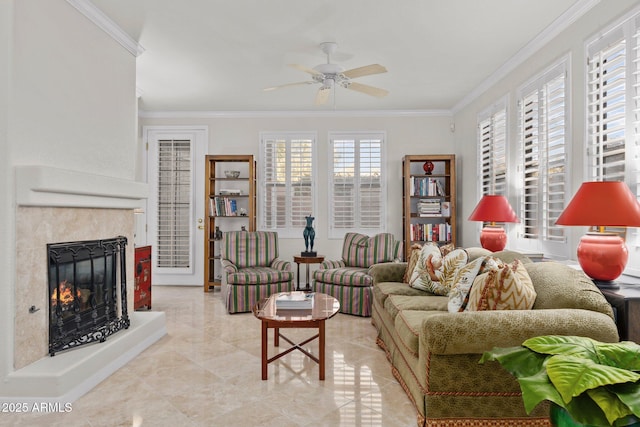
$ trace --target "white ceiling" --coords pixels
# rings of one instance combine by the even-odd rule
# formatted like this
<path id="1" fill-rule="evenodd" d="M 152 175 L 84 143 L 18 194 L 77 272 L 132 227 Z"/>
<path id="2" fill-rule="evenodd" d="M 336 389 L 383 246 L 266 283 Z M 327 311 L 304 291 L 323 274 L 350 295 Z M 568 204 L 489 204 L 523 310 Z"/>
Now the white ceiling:
<path id="1" fill-rule="evenodd" d="M 145 52 L 137 58 L 137 87 L 142 94 L 140 108 L 144 111 L 282 111 L 349 110 L 450 110 L 549 27 L 584 5 L 586 0 L 290 0 L 92 0 L 90 1 L 144 47 Z M 385 65 L 388 73 L 358 78 L 358 82 L 387 89 L 391 93 L 384 98 L 378 98 L 337 87 L 334 98 L 324 106 L 313 105 L 317 85 L 294 86 L 269 92 L 262 91 L 266 87 L 309 80 L 309 75 L 286 65 L 294 63 L 312 67 L 327 60 L 318 45 L 326 40 L 338 42 L 338 49 L 332 61 L 348 69 L 375 63 Z"/>

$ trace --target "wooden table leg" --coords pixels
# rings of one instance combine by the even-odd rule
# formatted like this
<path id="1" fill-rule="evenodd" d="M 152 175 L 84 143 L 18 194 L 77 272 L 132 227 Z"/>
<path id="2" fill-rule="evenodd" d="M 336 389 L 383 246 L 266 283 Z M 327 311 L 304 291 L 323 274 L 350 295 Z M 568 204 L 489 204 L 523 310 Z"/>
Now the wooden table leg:
<path id="1" fill-rule="evenodd" d="M 279 328 L 275 327 L 277 328 L 274 328 L 274 345 L 275 347 L 279 347 L 279 339 L 280 337 Z"/>
<path id="2" fill-rule="evenodd" d="M 319 322 L 319 380 L 325 380 L 325 321 L 323 320 Z"/>
<path id="3" fill-rule="evenodd" d="M 262 323 L 262 380 L 267 380 L 267 376 L 268 344 L 268 326 L 267 322 L 263 320 Z"/>

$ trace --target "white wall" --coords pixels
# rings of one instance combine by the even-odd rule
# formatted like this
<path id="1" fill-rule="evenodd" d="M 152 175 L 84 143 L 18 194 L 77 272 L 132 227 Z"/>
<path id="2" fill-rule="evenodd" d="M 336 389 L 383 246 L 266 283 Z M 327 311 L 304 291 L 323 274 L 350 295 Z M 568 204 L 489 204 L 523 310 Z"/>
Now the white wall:
<path id="1" fill-rule="evenodd" d="M 2 247 L 0 264 L 0 379 L 13 371 L 13 351 L 14 293 L 20 291 L 21 278 L 16 276 L 15 244 L 16 208 L 14 189 L 14 165 L 42 165 L 133 180 L 135 172 L 135 144 L 137 108 L 135 94 L 135 57 L 64 0 L 3 0 L 0 4 L 0 159 L 0 198 L 0 239 Z M 0 396 L 4 394 L 4 382 L 0 380 Z"/>
<path id="2" fill-rule="evenodd" d="M 479 224 L 466 220 L 479 199 L 477 160 L 477 114 L 504 96 L 508 96 L 508 129 L 509 169 L 514 171 L 517 152 L 518 137 L 517 108 L 515 96 L 517 89 L 531 78 L 538 74 L 565 55 L 570 54 L 570 95 L 571 109 L 569 142 L 571 147 L 567 160 L 571 176 L 568 192 L 570 197 L 584 180 L 585 96 L 585 42 L 601 29 L 633 7 L 640 4 L 637 0 L 603 0 L 507 75 L 501 78 L 486 91 L 467 105 L 455 112 L 454 117 L 456 128 L 455 138 L 456 152 L 465 167 L 458 169 L 460 211 L 459 234 L 462 246 L 479 246 Z M 575 249 L 585 230 L 581 227 L 572 227 L 568 230 L 570 251 L 569 256 L 575 259 Z M 516 249 L 514 240 L 511 235 L 506 248 Z"/>
<path id="3" fill-rule="evenodd" d="M 313 248 L 330 259 L 339 259 L 342 246 L 342 239 L 328 239 L 328 150 L 328 132 L 333 131 L 386 131 L 387 175 L 389 179 L 387 185 L 388 190 L 386 227 L 388 232 L 393 233 L 397 239 L 402 239 L 402 179 L 401 164 L 402 156 L 406 154 L 445 154 L 454 152 L 453 135 L 450 130 L 451 117 L 422 115 L 417 117 L 400 115 L 378 117 L 371 115 L 367 117 L 349 117 L 347 112 L 344 117 L 331 117 L 310 115 L 299 117 L 261 117 L 257 114 L 255 118 L 219 118 L 191 119 L 141 118 L 139 122 L 140 126 L 160 125 L 206 125 L 209 129 L 209 141 L 208 154 L 252 154 L 258 158 L 259 150 L 259 132 L 264 131 L 316 131 L 318 136 L 317 205 L 319 210 L 313 213 L 315 217 L 314 226 L 317 233 Z M 282 259 L 291 260 L 293 255 L 305 249 L 301 229 L 300 237 L 296 239 L 280 239 L 280 254 Z"/>

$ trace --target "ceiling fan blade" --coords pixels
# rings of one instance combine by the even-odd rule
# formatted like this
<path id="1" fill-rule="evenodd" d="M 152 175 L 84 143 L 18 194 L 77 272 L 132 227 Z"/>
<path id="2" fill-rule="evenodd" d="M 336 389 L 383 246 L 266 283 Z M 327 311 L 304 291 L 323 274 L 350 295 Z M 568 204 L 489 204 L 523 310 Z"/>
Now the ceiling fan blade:
<path id="1" fill-rule="evenodd" d="M 305 85 L 317 83 L 316 81 L 303 81 L 305 82 L 300 82 L 292 83 L 276 86 L 265 88 L 262 90 L 267 91 L 271 91 L 282 88 L 286 87 L 302 85 Z"/>
<path id="2" fill-rule="evenodd" d="M 298 64 L 289 64 L 290 67 L 294 68 L 312 75 L 323 76 L 323 74 L 311 68 Z"/>
<path id="3" fill-rule="evenodd" d="M 370 75 L 384 73 L 388 70 L 383 66 L 378 64 L 370 64 L 372 65 L 365 66 L 344 71 L 342 74 L 346 77 L 351 78 L 355 78 Z"/>
<path id="4" fill-rule="evenodd" d="M 389 92 L 387 90 L 355 82 L 351 82 L 345 87 L 348 89 L 354 90 L 365 94 L 377 97 L 382 97 L 386 96 Z"/>
<path id="5" fill-rule="evenodd" d="M 320 87 L 316 95 L 315 101 L 315 105 L 322 105 L 326 103 L 328 101 L 331 90 L 331 88 L 326 88 Z"/>

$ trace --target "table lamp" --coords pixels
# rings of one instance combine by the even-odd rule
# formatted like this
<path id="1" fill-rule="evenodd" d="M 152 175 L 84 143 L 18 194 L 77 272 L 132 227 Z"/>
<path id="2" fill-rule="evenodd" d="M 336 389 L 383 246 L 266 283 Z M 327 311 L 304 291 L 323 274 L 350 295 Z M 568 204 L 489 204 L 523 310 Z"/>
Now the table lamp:
<path id="1" fill-rule="evenodd" d="M 584 182 L 565 209 L 555 222 L 559 225 L 588 226 L 598 226 L 598 232 L 589 232 L 581 238 L 577 251 L 577 259 L 584 272 L 593 279 L 600 281 L 612 281 L 621 275 L 625 268 L 628 258 L 628 252 L 624 239 L 615 233 L 604 232 L 605 226 L 618 227 L 640 227 L 640 205 L 636 197 L 624 182 L 616 181 L 601 181 L 597 182 Z"/>
<path id="2" fill-rule="evenodd" d="M 520 222 L 505 196 L 497 195 L 484 195 L 468 219 L 474 221 L 490 222 L 490 225 L 484 227 L 480 235 L 480 242 L 483 248 L 487 249 L 493 252 L 502 251 L 506 245 L 507 237 L 504 228 L 500 226 L 496 226 L 496 222 L 505 223 L 509 222 L 513 223 Z"/>

